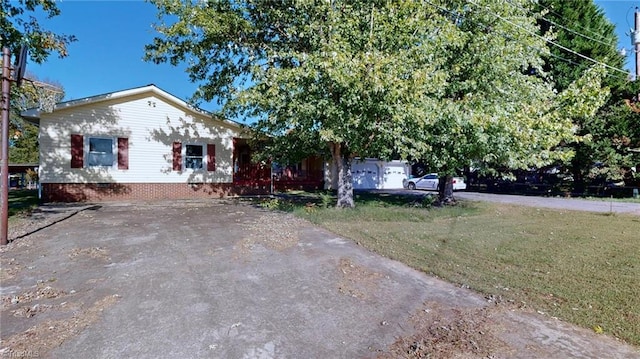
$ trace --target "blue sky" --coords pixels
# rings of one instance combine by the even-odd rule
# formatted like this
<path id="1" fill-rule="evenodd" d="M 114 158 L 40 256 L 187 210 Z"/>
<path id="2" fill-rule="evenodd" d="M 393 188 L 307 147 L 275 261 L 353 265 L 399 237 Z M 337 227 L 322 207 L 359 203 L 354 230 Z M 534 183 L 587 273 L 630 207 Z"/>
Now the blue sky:
<path id="1" fill-rule="evenodd" d="M 187 100 L 195 91 L 197 85 L 190 83 L 184 67 L 174 67 L 167 64 L 157 65 L 142 60 L 144 53 L 144 45 L 151 43 L 155 33 L 151 24 L 157 21 L 155 8 L 152 4 L 141 1 L 66 1 L 57 2 L 62 14 L 52 19 L 40 19 L 41 24 L 54 32 L 76 36 L 79 40 L 68 47 L 69 56 L 63 59 L 52 56 L 45 64 L 28 63 L 27 72 L 35 75 L 39 80 L 56 83 L 62 85 L 66 94 L 65 100 L 76 99 L 146 85 L 152 83 L 180 98 Z M 610 21 L 615 25 L 620 42 L 619 46 L 627 49 L 627 69 L 631 70 L 634 63 L 630 38 L 627 34 L 633 26 L 635 6 L 640 7 L 640 0 L 597 0 L 596 4 L 602 7 Z M 214 110 L 216 105 L 203 103 L 199 106 L 206 110 Z"/>

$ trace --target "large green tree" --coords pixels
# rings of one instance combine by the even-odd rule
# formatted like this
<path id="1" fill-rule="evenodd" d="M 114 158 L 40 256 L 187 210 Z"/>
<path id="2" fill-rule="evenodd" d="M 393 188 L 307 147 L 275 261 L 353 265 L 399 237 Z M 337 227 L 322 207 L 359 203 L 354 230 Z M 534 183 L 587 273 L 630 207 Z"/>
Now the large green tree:
<path id="1" fill-rule="evenodd" d="M 542 34 L 547 35 L 553 34 L 553 41 L 562 46 L 550 46 L 550 54 L 545 63 L 545 70 L 549 73 L 555 84 L 555 88 L 560 92 L 565 89 L 597 61 L 608 65 L 612 68 L 607 68 L 607 76 L 604 80 L 604 84 L 608 86 L 617 86 L 627 82 L 627 76 L 622 69 L 624 62 L 624 58 L 618 50 L 618 39 L 615 31 L 615 27 L 606 17 L 603 10 L 591 0 L 577 0 L 573 1 L 559 0 L 539 0 L 537 18 Z"/>
<path id="2" fill-rule="evenodd" d="M 9 135 L 9 163 L 38 163 L 39 157 L 38 128 L 34 125 L 24 120 L 19 114 L 26 109 L 43 106 L 42 101 L 50 101 L 42 99 L 45 97 L 49 98 L 54 103 L 61 101 L 65 95 L 61 85 L 39 81 L 36 76 L 27 72 L 25 77 L 29 79 L 24 86 L 20 88 L 12 87 Z"/>
<path id="3" fill-rule="evenodd" d="M 556 89 L 561 92 L 596 61 L 608 65 L 603 83 L 611 89 L 611 95 L 606 104 L 593 116 L 580 116 L 573 118 L 578 134 L 586 140 L 568 144 L 575 150 L 575 155 L 569 163 L 574 180 L 574 192 L 583 193 L 589 184 L 601 184 L 605 182 L 615 182 L 632 178 L 631 168 L 640 162 L 637 154 L 628 150 L 640 142 L 639 132 L 632 130 L 638 127 L 639 115 L 631 110 L 627 103 L 637 95 L 623 70 L 624 60 L 617 47 L 618 41 L 614 25 L 608 20 L 603 11 L 591 0 L 570 1 L 556 0 L 539 0 L 538 7 L 541 12 L 537 18 L 543 34 L 553 34 L 554 40 L 559 46 L 552 46 L 550 54 L 545 63 L 545 68 L 554 80 Z"/>
<path id="4" fill-rule="evenodd" d="M 38 133 L 38 128 L 30 123 L 22 122 L 18 130 L 13 131 L 10 135 L 9 142 L 9 163 L 19 164 L 34 163 L 38 163 L 39 158 Z"/>
<path id="5" fill-rule="evenodd" d="M 22 47 L 27 47 L 30 60 L 39 63 L 44 62 L 50 55 L 55 54 L 62 58 L 67 56 L 67 46 L 77 39 L 72 35 L 57 34 L 42 27 L 35 16 L 35 12 L 41 10 L 48 18 L 57 17 L 60 13 L 55 0 L 0 0 L 0 42 L 3 47 L 8 47 L 14 58 L 19 54 Z M 29 107 L 38 105 L 38 96 L 57 86 L 53 86 L 39 82 L 23 81 L 21 88 L 12 85 L 10 99 L 11 97 L 9 152 L 9 161 L 16 163 L 30 163 L 38 161 L 37 130 L 33 125 L 26 123 L 18 114 Z M 59 101 L 61 92 L 56 90 L 55 96 Z"/>
<path id="6" fill-rule="evenodd" d="M 546 52 L 546 41 L 537 34 L 536 20 L 528 12 L 529 2 L 522 0 L 509 0 L 517 7 L 490 0 L 465 1 L 449 0 L 417 1 L 201 1 L 151 0 L 159 9 L 158 37 L 146 48 L 148 60 L 177 64 L 186 60 L 191 81 L 201 83 L 195 99 L 221 101 L 225 116 L 257 118 L 254 128 L 257 132 L 278 141 L 305 141 L 304 149 L 328 149 L 338 176 L 338 207 L 354 206 L 349 163 L 354 156 L 365 157 L 419 159 L 446 175 L 445 185 L 455 170 L 471 163 L 500 163 L 515 168 L 539 164 L 570 156 L 571 152 L 554 150 L 559 142 L 573 140 L 572 124 L 566 114 L 576 115 L 593 112 L 603 100 L 598 69 L 590 71 L 560 94 L 556 94 L 544 76 L 542 55 Z M 451 192 L 443 185 L 443 199 L 447 200 Z"/>
<path id="7" fill-rule="evenodd" d="M 624 184 L 628 186 L 638 186 L 640 177 L 640 126 L 640 101 L 637 96 L 640 92 L 640 81 L 633 81 L 613 88 L 607 104 L 600 109 L 595 116 L 587 117 L 581 124 L 580 132 L 590 136 L 590 140 L 580 144 L 576 149 L 576 156 L 572 162 L 575 170 L 587 183 L 598 186 L 609 184 Z"/>
<path id="8" fill-rule="evenodd" d="M 29 50 L 30 59 L 37 63 L 41 63 L 47 59 L 51 54 L 56 53 L 61 57 L 67 57 L 67 45 L 77 39 L 72 35 L 57 34 L 42 27 L 35 17 L 35 12 L 39 10 L 43 11 L 48 18 L 57 17 L 60 13 L 55 0 L 0 0 L 0 33 L 2 46 L 7 46 L 14 54 L 18 52 L 21 46 L 27 46 Z"/>

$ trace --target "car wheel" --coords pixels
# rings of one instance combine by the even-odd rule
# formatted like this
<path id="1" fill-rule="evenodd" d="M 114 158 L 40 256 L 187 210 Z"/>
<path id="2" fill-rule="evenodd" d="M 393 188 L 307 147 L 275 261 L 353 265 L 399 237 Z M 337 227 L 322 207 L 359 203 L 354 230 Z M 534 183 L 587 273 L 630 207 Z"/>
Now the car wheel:
<path id="1" fill-rule="evenodd" d="M 416 188 L 416 187 L 415 183 L 411 182 L 408 185 L 408 189 L 411 190 L 415 190 Z"/>

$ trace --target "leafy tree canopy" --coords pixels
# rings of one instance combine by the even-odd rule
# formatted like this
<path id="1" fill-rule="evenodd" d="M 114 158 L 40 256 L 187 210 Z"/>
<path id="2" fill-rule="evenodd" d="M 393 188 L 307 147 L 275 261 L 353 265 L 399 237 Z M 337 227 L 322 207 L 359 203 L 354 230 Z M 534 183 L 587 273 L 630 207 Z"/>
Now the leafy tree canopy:
<path id="1" fill-rule="evenodd" d="M 71 35 L 56 34 L 51 31 L 44 29 L 33 15 L 33 12 L 40 8 L 50 18 L 60 15 L 60 13 L 55 0 L 0 0 L 0 34 L 2 46 L 8 46 L 13 54 L 18 52 L 21 46 L 28 46 L 30 56 L 31 60 L 37 63 L 42 63 L 47 57 L 53 53 L 57 53 L 61 58 L 67 56 L 67 45 L 76 40 L 75 36 Z"/>
<path id="2" fill-rule="evenodd" d="M 152 0 L 159 10 L 158 37 L 146 48 L 148 60 L 176 64 L 186 60 L 190 79 L 202 84 L 194 99 L 221 101 L 226 116 L 257 118 L 255 129 L 276 139 L 308 141 L 304 148 L 329 148 L 338 173 L 338 206 L 353 207 L 349 160 L 354 154 L 363 157 L 420 159 L 435 169 L 448 174 L 472 162 L 502 164 L 518 168 L 568 157 L 572 153 L 553 150 L 558 143 L 575 139 L 570 117 L 594 112 L 606 97 L 600 86 L 601 69 L 591 69 L 559 95 L 545 78 L 543 56 L 548 52 L 545 40 L 539 36 L 535 18 L 529 15 L 528 0 L 510 0 L 515 6 L 492 0 L 461 1 L 453 0 L 414 1 L 204 1 Z"/>
<path id="3" fill-rule="evenodd" d="M 10 118 L 9 125 L 9 163 L 37 163 L 39 159 L 38 128 L 34 125 L 25 121 L 20 115 L 23 110 L 40 106 L 41 97 L 46 94 L 52 97 L 56 103 L 60 101 L 64 98 L 64 92 L 61 85 L 38 81 L 34 75 L 27 73 L 29 81 L 19 89 L 12 85 Z"/>
<path id="4" fill-rule="evenodd" d="M 75 36 L 71 35 L 56 34 L 42 27 L 34 16 L 34 12 L 40 10 L 44 12 L 48 18 L 57 17 L 60 13 L 55 0 L 0 0 L 0 40 L 2 47 L 8 47 L 13 55 L 18 54 L 22 46 L 27 46 L 30 60 L 42 64 L 52 53 L 57 53 L 59 57 L 67 57 L 67 45 L 76 40 Z M 38 95 L 50 88 L 57 88 L 57 86 L 34 81 L 25 86 L 25 81 L 20 88 L 12 86 L 10 95 L 11 103 L 9 137 L 9 161 L 13 163 L 32 163 L 38 161 L 37 128 L 20 118 L 19 113 L 24 110 L 38 105 Z M 60 101 L 62 92 L 55 89 L 55 95 Z"/>
<path id="5" fill-rule="evenodd" d="M 556 89 L 562 91 L 581 76 L 583 72 L 593 65 L 593 61 L 584 58 L 587 57 L 606 64 L 614 68 L 622 69 L 624 64 L 624 58 L 617 49 L 618 41 L 614 25 L 608 20 L 603 11 L 591 0 L 570 1 L 562 0 L 538 0 L 538 6 L 540 13 L 537 17 L 543 34 L 553 35 L 556 43 L 575 52 L 573 53 L 557 46 L 551 46 L 550 51 L 551 56 L 547 58 L 545 68 L 550 74 L 556 84 Z M 622 72 L 607 68 L 608 76 L 604 81 L 607 86 L 623 85 L 627 80 L 627 76 Z"/>
<path id="6" fill-rule="evenodd" d="M 38 163 L 39 159 L 38 132 L 38 128 L 30 123 L 22 122 L 19 127 L 21 129 L 12 131 L 11 136 L 12 136 L 9 140 L 9 163 Z"/>
<path id="7" fill-rule="evenodd" d="M 640 163 L 640 102 L 637 97 L 640 92 L 640 81 L 634 81 L 615 88 L 607 104 L 600 109 L 597 114 L 584 121 L 581 132 L 589 135 L 591 139 L 582 144 L 576 151 L 575 164 L 580 165 L 581 175 L 585 177 L 588 182 L 598 185 L 623 182 L 627 185 L 639 185 L 640 173 L 633 171 Z"/>
<path id="8" fill-rule="evenodd" d="M 584 71 L 593 65 L 593 61 L 586 59 L 587 57 L 610 66 L 604 79 L 604 84 L 611 88 L 611 96 L 595 116 L 577 116 L 572 119 L 578 132 L 586 141 L 573 142 L 569 145 L 576 154 L 570 162 L 574 180 L 574 191 L 580 193 L 586 190 L 586 184 L 599 184 L 626 179 L 630 180 L 632 176 L 631 168 L 638 163 L 638 155 L 630 150 L 640 141 L 640 133 L 634 130 L 640 120 L 640 115 L 633 112 L 627 104 L 635 98 L 638 92 L 632 92 L 633 85 L 623 71 L 617 71 L 612 68 L 622 69 L 624 58 L 617 49 L 618 39 L 615 33 L 615 27 L 606 17 L 601 9 L 591 0 L 578 1 L 540 0 L 538 6 L 541 13 L 537 18 L 543 34 L 553 34 L 555 43 L 581 54 L 572 53 L 557 46 L 551 46 L 551 55 L 546 59 L 545 68 L 556 82 L 556 89 L 561 91 L 582 75 Z"/>

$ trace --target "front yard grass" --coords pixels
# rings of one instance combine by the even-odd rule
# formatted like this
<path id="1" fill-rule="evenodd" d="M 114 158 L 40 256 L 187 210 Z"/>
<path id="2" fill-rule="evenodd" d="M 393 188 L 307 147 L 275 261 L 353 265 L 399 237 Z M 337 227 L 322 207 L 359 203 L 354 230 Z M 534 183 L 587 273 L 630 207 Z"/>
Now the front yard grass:
<path id="1" fill-rule="evenodd" d="M 39 202 L 37 190 L 9 190 L 8 193 L 8 214 L 9 220 L 21 214 L 29 213 L 38 206 Z"/>
<path id="2" fill-rule="evenodd" d="M 612 335 L 636 346 L 640 346 L 640 216 L 565 211 L 483 202 L 461 202 L 457 207 L 431 208 L 426 201 L 407 203 L 407 199 L 369 195 L 357 198 L 357 207 L 352 210 L 339 210 L 329 206 L 293 201 L 289 208 L 296 214 L 384 256 L 403 262 L 414 268 L 475 290 L 576 324 Z"/>

